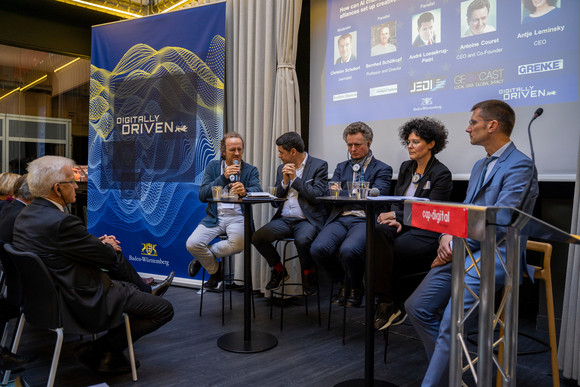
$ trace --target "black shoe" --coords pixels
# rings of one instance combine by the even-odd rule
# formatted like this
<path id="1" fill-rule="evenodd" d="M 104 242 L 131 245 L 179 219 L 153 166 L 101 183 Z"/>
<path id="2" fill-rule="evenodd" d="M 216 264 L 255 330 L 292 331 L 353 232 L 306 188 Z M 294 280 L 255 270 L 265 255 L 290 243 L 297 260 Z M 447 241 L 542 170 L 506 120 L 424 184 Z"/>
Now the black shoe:
<path id="1" fill-rule="evenodd" d="M 201 263 L 196 259 L 195 259 L 191 261 L 188 266 L 188 275 L 192 278 L 196 276 L 198 274 L 202 267 Z"/>
<path id="2" fill-rule="evenodd" d="M 223 280 L 223 272 L 221 264 L 218 264 L 218 269 L 215 274 L 210 275 L 209 279 L 205 282 L 204 287 L 204 288 L 209 289 L 216 289 L 219 284 L 219 282 Z"/>
<path id="3" fill-rule="evenodd" d="M 279 272 L 275 270 L 271 270 L 271 278 L 267 285 L 266 286 L 266 290 L 274 290 L 280 287 L 282 280 L 286 281 L 289 279 L 289 275 L 286 269 L 284 267 L 283 271 Z"/>
<path id="4" fill-rule="evenodd" d="M 129 359 L 120 351 L 109 351 L 104 353 L 97 367 L 97 371 L 103 373 L 108 373 L 123 374 L 131 372 L 131 364 Z M 136 359 L 136 368 L 139 368 L 140 364 Z"/>
<path id="5" fill-rule="evenodd" d="M 375 321 L 374 326 L 376 330 L 383 330 L 388 328 L 389 326 L 394 325 L 394 321 L 400 316 L 401 316 L 401 312 L 397 306 L 391 302 L 386 303 L 379 303 L 377 309 L 377 313 Z M 399 324 L 403 322 L 404 321 L 400 321 Z"/>
<path id="6" fill-rule="evenodd" d="M 0 364 L 0 369 L 5 370 L 9 370 L 13 371 L 22 370 L 25 365 L 29 363 L 34 359 L 21 356 L 11 352 L 6 347 L 1 347 Z"/>
<path id="7" fill-rule="evenodd" d="M 345 288 L 343 287 L 341 287 L 338 293 L 332 297 L 332 304 L 340 306 L 343 306 L 345 301 Z"/>
<path id="8" fill-rule="evenodd" d="M 91 370 L 96 371 L 103 356 L 102 352 L 96 350 L 93 342 L 89 341 L 81 344 L 74 349 L 74 355 L 78 361 Z"/>
<path id="9" fill-rule="evenodd" d="M 308 296 L 317 294 L 318 288 L 318 284 L 317 280 L 316 275 L 313 271 L 311 271 L 306 275 L 303 274 L 302 279 L 303 294 Z"/>
<path id="10" fill-rule="evenodd" d="M 351 289 L 350 293 L 346 301 L 346 306 L 350 308 L 360 307 L 363 298 L 362 289 L 358 288 L 354 288 L 356 289 Z"/>
<path id="11" fill-rule="evenodd" d="M 165 280 L 156 285 L 152 286 L 152 290 L 150 294 L 158 296 L 163 296 L 166 292 L 170 286 L 174 278 L 175 273 L 176 272 L 172 271 Z"/>

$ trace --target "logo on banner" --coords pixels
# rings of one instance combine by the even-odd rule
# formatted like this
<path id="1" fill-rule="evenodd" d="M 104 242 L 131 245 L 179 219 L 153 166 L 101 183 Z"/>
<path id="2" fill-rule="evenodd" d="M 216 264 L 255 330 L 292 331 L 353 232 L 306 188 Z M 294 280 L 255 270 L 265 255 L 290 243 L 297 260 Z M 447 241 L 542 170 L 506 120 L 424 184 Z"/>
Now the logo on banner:
<path id="1" fill-rule="evenodd" d="M 500 84 L 504 82 L 504 68 L 496 68 L 498 69 L 493 69 L 460 74 L 455 75 L 454 80 L 454 90 L 462 89 Z"/>
<path id="2" fill-rule="evenodd" d="M 532 99 L 549 96 L 556 96 L 558 91 L 554 90 L 538 89 L 534 86 L 530 85 L 531 86 L 517 87 L 506 89 L 500 89 L 498 92 L 501 96 L 504 101 L 511 100 L 528 99 Z"/>
<path id="3" fill-rule="evenodd" d="M 188 128 L 186 125 L 175 125 L 175 123 L 171 121 L 164 121 L 160 120 L 160 115 L 143 115 L 139 116 L 116 117 L 116 124 L 121 126 L 121 135 L 148 134 L 173 133 L 181 132 L 182 133 L 186 133 Z"/>
<path id="4" fill-rule="evenodd" d="M 449 234 L 463 238 L 467 238 L 467 209 L 461 207 L 440 205 L 421 203 L 413 203 L 412 208 L 412 226 L 423 229 L 436 232 Z"/>
<path id="5" fill-rule="evenodd" d="M 518 75 L 522 75 L 529 74 L 545 72 L 551 71 L 562 70 L 564 67 L 563 63 L 564 61 L 562 58 L 557 60 L 547 61 L 530 64 L 518 65 Z"/>
<path id="6" fill-rule="evenodd" d="M 143 247 L 140 254 L 152 256 L 157 256 L 156 247 L 157 246 L 156 244 L 148 243 L 142 243 Z"/>
<path id="7" fill-rule="evenodd" d="M 436 77 L 438 78 L 433 78 L 416 81 L 411 82 L 410 89 L 410 93 L 428 92 L 430 91 L 432 92 L 444 89 L 446 83 L 446 79 L 441 77 Z"/>

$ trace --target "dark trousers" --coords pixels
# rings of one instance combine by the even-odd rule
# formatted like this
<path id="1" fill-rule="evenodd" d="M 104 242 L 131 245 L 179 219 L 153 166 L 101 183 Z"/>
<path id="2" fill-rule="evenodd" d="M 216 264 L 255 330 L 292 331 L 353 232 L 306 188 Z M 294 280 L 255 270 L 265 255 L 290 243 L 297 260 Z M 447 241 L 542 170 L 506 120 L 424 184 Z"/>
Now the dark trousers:
<path id="1" fill-rule="evenodd" d="M 349 216 L 340 216 L 325 226 L 314 241 L 311 247 L 311 254 L 315 263 L 329 273 L 333 282 L 342 281 L 346 273 L 348 273 L 352 288 L 362 288 L 362 282 L 364 274 L 366 239 L 366 219 L 363 217 Z"/>
<path id="2" fill-rule="evenodd" d="M 299 257 L 302 269 L 305 270 L 312 268 L 314 263 L 311 257 L 310 248 L 317 234 L 316 227 L 305 219 L 297 219 L 281 217 L 272 220 L 254 233 L 252 239 L 252 243 L 267 262 L 271 268 L 281 261 L 281 257 L 272 242 L 285 238 L 294 237 L 296 247 Z"/>
<path id="3" fill-rule="evenodd" d="M 375 292 L 380 302 L 387 302 L 396 301 L 402 304 L 418 285 L 423 277 L 407 277 L 416 274 L 429 271 L 431 264 L 437 253 L 438 239 L 436 235 L 430 236 L 416 234 L 404 227 L 401 233 L 396 233 L 396 228 L 385 225 L 377 225 L 375 236 Z M 406 281 L 401 281 L 402 276 L 407 276 Z"/>
<path id="4" fill-rule="evenodd" d="M 151 286 L 144 283 L 142 279 L 134 268 L 128 260 L 124 256 L 121 252 L 117 252 L 117 264 L 115 268 L 109 270 L 107 273 L 111 279 L 119 281 L 127 282 L 131 283 L 135 285 L 142 291 L 147 293 L 151 293 Z"/>
<path id="5" fill-rule="evenodd" d="M 131 332 L 133 343 L 141 337 L 156 330 L 163 325 L 172 319 L 174 313 L 172 304 L 161 297 L 155 296 L 151 294 L 151 287 L 143 282 L 138 273 L 122 253 L 117 252 L 117 267 L 109 271 L 108 274 L 113 280 L 115 287 L 115 291 L 121 292 L 125 301 L 123 312 L 127 313 L 130 318 Z M 105 350 L 112 350 L 121 351 L 127 348 L 127 341 L 124 321 L 123 323 L 111 329 L 103 336 L 98 340 Z"/>
<path id="6" fill-rule="evenodd" d="M 141 337 L 156 330 L 168 322 L 173 318 L 174 313 L 172 304 L 165 299 L 139 290 L 134 284 L 118 281 L 114 281 L 115 286 L 125 297 L 125 304 L 122 310 L 130 316 L 131 333 L 133 342 L 137 341 Z M 103 336 L 99 340 L 105 350 L 121 351 L 127 348 L 127 341 L 124 321 L 123 323 L 111 329 Z"/>

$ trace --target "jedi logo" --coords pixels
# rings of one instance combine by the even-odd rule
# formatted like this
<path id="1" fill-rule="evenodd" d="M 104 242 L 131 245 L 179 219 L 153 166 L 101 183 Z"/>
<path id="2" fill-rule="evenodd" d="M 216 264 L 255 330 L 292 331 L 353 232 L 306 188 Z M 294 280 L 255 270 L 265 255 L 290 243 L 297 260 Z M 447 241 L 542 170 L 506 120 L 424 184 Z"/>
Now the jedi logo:
<path id="1" fill-rule="evenodd" d="M 151 243 L 142 243 L 143 247 L 140 254 L 152 256 L 157 256 L 156 247 L 158 245 L 155 245 Z"/>
<path id="2" fill-rule="evenodd" d="M 446 78 L 436 77 L 438 78 L 433 78 L 416 81 L 412 81 L 410 85 L 410 93 L 431 92 L 444 89 L 446 82 Z"/>

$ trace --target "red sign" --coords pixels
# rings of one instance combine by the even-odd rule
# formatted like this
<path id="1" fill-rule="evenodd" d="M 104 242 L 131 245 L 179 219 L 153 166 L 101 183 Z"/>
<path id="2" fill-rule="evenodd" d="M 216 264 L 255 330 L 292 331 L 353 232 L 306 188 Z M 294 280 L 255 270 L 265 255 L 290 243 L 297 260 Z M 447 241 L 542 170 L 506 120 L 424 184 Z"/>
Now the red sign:
<path id="1" fill-rule="evenodd" d="M 467 238 L 467 226 L 468 212 L 466 208 L 459 207 L 425 203 L 420 203 L 416 202 L 412 204 L 412 226 L 423 229 L 452 235 L 463 238 Z"/>

